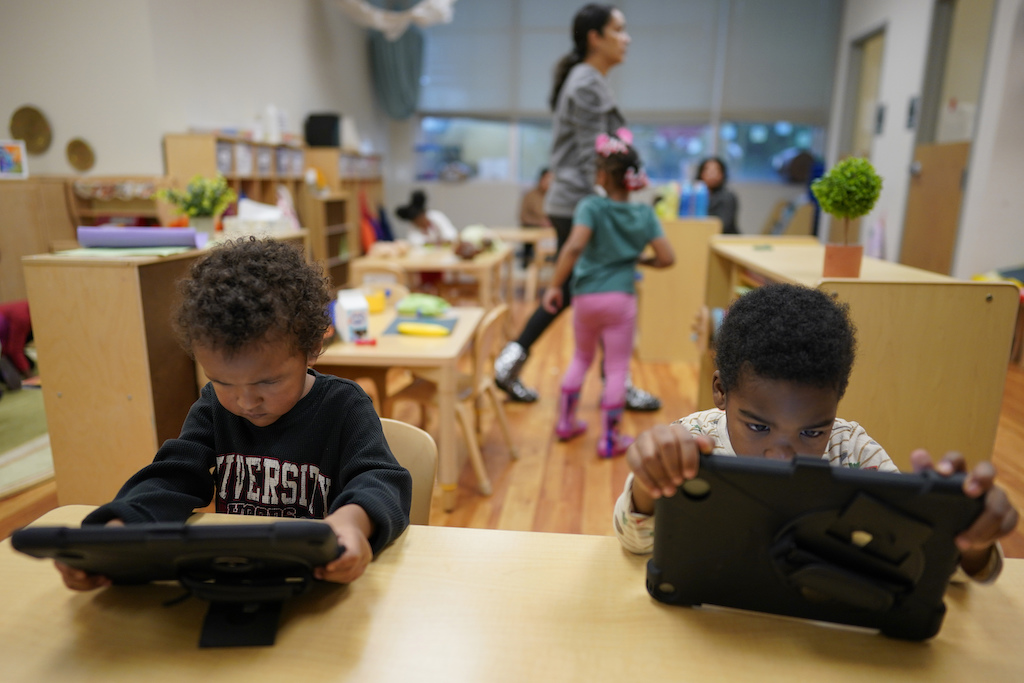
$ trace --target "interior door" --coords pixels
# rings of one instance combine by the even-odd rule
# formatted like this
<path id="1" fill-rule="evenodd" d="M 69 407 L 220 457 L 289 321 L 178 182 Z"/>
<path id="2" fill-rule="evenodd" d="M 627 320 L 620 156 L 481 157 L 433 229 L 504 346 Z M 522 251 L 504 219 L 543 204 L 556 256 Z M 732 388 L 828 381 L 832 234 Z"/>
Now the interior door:
<path id="1" fill-rule="evenodd" d="M 943 274 L 950 274 L 960 218 L 960 211 L 971 143 L 967 142 L 921 144 L 916 147 L 909 186 L 900 260 L 903 264 Z"/>
<path id="2" fill-rule="evenodd" d="M 976 116 L 987 53 L 995 0 L 936 0 L 925 81 L 921 97 L 921 110 L 907 199 L 900 254 L 900 263 L 944 274 L 951 272 L 959 228 L 961 207 Z"/>

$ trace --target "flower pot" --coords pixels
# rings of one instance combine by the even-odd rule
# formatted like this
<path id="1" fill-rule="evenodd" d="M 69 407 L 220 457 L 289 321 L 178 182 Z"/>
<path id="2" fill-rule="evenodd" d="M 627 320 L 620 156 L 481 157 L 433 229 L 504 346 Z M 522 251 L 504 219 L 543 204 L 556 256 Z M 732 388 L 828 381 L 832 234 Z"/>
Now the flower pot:
<path id="1" fill-rule="evenodd" d="M 826 244 L 825 250 L 823 276 L 838 278 L 859 278 L 863 250 L 863 245 L 852 245 Z"/>
<path id="2" fill-rule="evenodd" d="M 212 237 L 215 231 L 216 219 L 214 216 L 193 216 L 189 218 L 189 227 L 193 228 L 198 233 L 203 233 L 210 237 Z"/>

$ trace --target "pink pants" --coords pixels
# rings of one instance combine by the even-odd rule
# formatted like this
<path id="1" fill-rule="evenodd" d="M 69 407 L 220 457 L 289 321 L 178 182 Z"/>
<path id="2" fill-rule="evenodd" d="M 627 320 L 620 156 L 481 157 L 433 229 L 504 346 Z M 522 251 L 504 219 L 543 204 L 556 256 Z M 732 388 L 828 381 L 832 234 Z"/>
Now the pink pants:
<path id="1" fill-rule="evenodd" d="M 562 391 L 579 391 L 582 386 L 586 373 L 594 359 L 599 340 L 604 348 L 605 387 L 601 405 L 610 408 L 624 404 L 626 383 L 632 351 L 637 310 L 635 296 L 622 292 L 601 293 L 576 295 L 572 298 L 576 350 L 562 383 Z"/>

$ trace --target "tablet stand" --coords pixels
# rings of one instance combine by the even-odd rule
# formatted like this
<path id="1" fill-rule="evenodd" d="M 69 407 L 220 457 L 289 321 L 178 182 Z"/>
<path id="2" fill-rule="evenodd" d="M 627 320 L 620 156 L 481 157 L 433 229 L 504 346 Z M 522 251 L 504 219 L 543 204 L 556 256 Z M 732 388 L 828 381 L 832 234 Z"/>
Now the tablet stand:
<path id="1" fill-rule="evenodd" d="M 852 608 L 881 612 L 889 610 L 905 595 L 912 591 L 924 572 L 924 545 L 933 532 L 929 526 L 861 492 L 845 510 L 827 510 L 808 514 L 795 519 L 782 530 L 770 551 L 777 568 L 789 583 L 811 602 L 842 604 Z"/>
<path id="2" fill-rule="evenodd" d="M 276 566 L 272 573 L 260 572 L 251 560 L 240 558 L 219 558 L 212 571 L 182 571 L 178 580 L 193 596 L 211 602 L 201 631 L 199 647 L 226 647 L 269 646 L 274 644 L 283 602 L 287 598 L 304 593 L 309 588 L 312 578 L 309 568 L 299 562 L 287 567 Z"/>

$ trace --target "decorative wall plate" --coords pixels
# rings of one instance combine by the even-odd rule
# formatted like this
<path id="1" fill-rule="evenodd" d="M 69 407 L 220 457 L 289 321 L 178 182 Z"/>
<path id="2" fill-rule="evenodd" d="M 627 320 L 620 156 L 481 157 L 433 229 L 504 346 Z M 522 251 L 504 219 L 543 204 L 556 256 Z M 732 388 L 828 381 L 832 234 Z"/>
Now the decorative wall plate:
<path id="1" fill-rule="evenodd" d="M 40 154 L 46 151 L 52 142 L 52 134 L 50 126 L 45 116 L 34 106 L 23 106 L 14 112 L 11 118 L 9 127 L 12 138 L 25 141 L 28 154 Z"/>
<path id="2" fill-rule="evenodd" d="M 67 158 L 70 164 L 78 171 L 87 171 L 95 164 L 95 155 L 90 145 L 85 141 L 80 138 L 75 138 L 70 141 L 67 146 L 66 151 Z"/>

